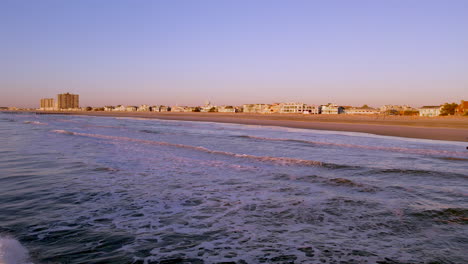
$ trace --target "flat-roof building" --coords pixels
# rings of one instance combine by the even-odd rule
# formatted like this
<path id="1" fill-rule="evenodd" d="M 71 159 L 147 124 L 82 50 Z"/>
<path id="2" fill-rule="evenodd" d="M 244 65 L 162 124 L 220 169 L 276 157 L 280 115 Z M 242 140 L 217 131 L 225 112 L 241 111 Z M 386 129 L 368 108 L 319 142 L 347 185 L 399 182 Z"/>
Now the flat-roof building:
<path id="1" fill-rule="evenodd" d="M 79 96 L 78 94 L 74 94 L 67 93 L 63 94 L 58 94 L 57 97 L 57 107 L 59 110 L 64 109 L 79 109 Z"/>
<path id="2" fill-rule="evenodd" d="M 53 98 L 44 98 L 40 100 L 40 110 L 55 110 L 55 103 Z"/>

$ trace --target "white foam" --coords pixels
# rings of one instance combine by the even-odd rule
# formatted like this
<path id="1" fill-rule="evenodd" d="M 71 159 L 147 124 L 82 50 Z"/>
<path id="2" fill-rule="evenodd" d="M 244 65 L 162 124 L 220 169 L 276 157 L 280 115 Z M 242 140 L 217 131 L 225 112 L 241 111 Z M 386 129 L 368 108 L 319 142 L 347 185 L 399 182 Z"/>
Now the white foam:
<path id="1" fill-rule="evenodd" d="M 20 244 L 20 242 L 13 238 L 4 237 L 0 237 L 0 264 L 33 264 L 29 260 L 29 255 L 28 251 L 25 247 Z"/>

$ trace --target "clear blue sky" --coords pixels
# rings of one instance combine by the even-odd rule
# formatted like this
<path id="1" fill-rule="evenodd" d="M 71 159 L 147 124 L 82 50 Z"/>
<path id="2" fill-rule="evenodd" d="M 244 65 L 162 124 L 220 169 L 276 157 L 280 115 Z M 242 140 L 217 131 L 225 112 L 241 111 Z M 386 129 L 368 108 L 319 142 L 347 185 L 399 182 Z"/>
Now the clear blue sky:
<path id="1" fill-rule="evenodd" d="M 333 102 L 344 105 L 356 105 L 409 104 L 415 106 L 443 103 L 468 99 L 468 0 L 367 0 L 316 1 L 228 0 L 205 1 L 201 0 L 133 1 L 102 0 L 98 1 L 1 0 L 0 5 L 0 106 L 37 107 L 41 97 L 55 97 L 56 93 L 69 92 L 80 94 L 81 106 L 159 104 L 198 105 L 209 99 L 216 104 L 266 103 L 284 101 L 298 101 L 313 104 Z"/>

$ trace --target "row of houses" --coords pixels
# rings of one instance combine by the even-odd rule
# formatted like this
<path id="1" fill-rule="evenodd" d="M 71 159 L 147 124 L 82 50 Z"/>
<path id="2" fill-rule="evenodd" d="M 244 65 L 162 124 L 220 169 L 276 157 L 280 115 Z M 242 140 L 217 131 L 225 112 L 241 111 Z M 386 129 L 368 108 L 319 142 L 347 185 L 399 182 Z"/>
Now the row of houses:
<path id="1" fill-rule="evenodd" d="M 240 112 L 247 113 L 274 114 L 272 113 L 291 114 L 339 114 L 362 115 L 387 114 L 390 115 L 403 115 L 438 116 L 441 114 L 443 106 L 424 106 L 420 108 L 416 108 L 406 105 L 385 105 L 379 108 L 373 108 L 366 105 L 362 107 L 341 106 L 331 103 L 324 105 L 310 105 L 302 103 L 291 102 L 287 103 L 261 104 L 245 104 L 241 106 L 218 106 L 212 105 L 209 101 L 203 106 L 173 106 L 155 105 L 125 106 L 121 105 L 115 106 L 105 106 L 103 110 L 108 111 L 143 112 L 209 112 L 236 113 Z M 468 109 L 468 102 L 464 101 L 458 106 L 456 113 L 461 114 L 467 113 Z"/>

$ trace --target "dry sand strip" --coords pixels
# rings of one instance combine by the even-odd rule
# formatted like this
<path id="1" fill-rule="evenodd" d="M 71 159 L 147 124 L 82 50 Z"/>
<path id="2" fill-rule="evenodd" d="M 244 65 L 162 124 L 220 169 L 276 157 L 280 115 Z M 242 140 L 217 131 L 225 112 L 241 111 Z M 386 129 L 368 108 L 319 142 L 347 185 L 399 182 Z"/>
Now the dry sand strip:
<path id="1" fill-rule="evenodd" d="M 37 111 L 38 114 L 66 114 L 96 116 L 152 118 L 170 120 L 197 121 L 244 124 L 251 125 L 280 126 L 285 127 L 324 130 L 338 131 L 359 132 L 379 135 L 426 139 L 468 142 L 468 117 L 438 117 L 434 118 L 416 117 L 394 116 L 369 116 L 333 115 L 312 115 L 290 114 L 253 114 L 231 113 L 179 113 L 131 112 L 103 112 L 91 111 L 55 112 L 45 112 Z"/>

